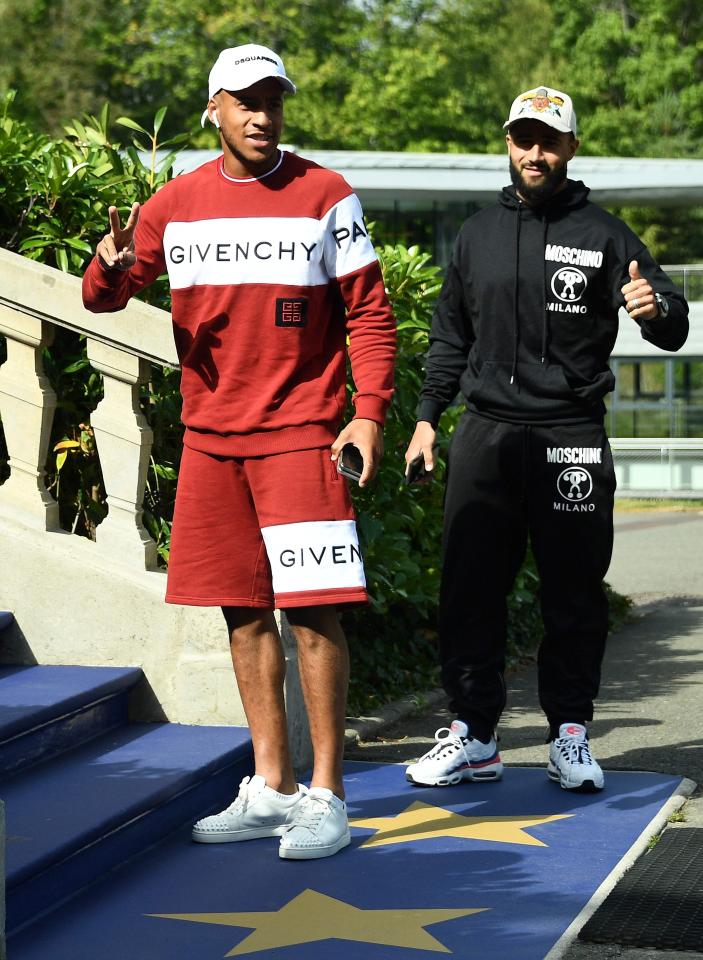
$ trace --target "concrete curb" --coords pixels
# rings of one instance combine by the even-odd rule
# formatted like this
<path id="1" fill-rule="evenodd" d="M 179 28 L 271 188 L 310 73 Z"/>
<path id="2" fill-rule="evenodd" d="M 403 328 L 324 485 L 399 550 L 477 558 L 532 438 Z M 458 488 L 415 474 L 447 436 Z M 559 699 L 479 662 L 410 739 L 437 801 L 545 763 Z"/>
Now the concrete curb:
<path id="1" fill-rule="evenodd" d="M 546 956 L 544 960 L 562 960 L 576 939 L 580 930 L 606 899 L 626 872 L 646 850 L 651 839 L 659 834 L 665 829 L 672 814 L 681 808 L 697 787 L 696 783 L 685 777 L 677 789 L 647 826 L 640 836 L 597 889 L 591 898 Z"/>
<path id="2" fill-rule="evenodd" d="M 353 718 L 347 718 L 347 727 L 345 731 L 345 744 L 350 744 L 365 740 L 381 731 L 392 724 L 418 711 L 441 705 L 446 701 L 446 694 L 441 688 L 413 694 L 380 707 L 376 715 Z"/>

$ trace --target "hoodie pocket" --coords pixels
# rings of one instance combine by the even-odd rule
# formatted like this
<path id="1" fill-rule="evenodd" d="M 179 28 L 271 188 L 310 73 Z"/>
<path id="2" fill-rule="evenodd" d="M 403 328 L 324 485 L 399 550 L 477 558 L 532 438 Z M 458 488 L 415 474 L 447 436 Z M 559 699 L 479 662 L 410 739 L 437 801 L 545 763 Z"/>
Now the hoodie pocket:
<path id="1" fill-rule="evenodd" d="M 511 384 L 512 364 L 508 362 L 488 361 L 483 363 L 477 377 L 467 380 L 464 390 L 466 398 L 480 409 L 503 411 L 519 410 L 524 413 L 571 406 L 579 403 L 579 397 L 568 382 L 563 367 L 557 364 L 541 363 L 519 363 Z"/>

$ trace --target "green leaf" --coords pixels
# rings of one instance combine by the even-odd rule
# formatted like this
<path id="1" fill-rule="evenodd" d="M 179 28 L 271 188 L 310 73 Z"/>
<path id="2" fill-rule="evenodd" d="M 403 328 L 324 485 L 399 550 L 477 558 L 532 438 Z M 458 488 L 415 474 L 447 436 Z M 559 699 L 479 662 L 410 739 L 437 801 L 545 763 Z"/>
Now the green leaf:
<path id="1" fill-rule="evenodd" d="M 68 257 L 66 251 L 63 247 L 57 247 L 56 250 L 56 257 L 57 263 L 60 269 L 65 272 L 69 272 L 69 264 Z"/>
<path id="2" fill-rule="evenodd" d="M 151 136 L 144 128 L 135 121 L 127 117 L 120 117 L 115 122 L 120 125 L 138 132 L 150 138 Z"/>
<path id="3" fill-rule="evenodd" d="M 167 110 L 167 106 L 162 106 L 155 115 L 154 120 L 153 127 L 154 137 L 156 137 L 162 125 Z"/>
<path id="4" fill-rule="evenodd" d="M 82 358 L 69 364 L 62 369 L 62 374 L 72 374 L 78 372 L 88 366 L 89 362 L 86 358 Z"/>

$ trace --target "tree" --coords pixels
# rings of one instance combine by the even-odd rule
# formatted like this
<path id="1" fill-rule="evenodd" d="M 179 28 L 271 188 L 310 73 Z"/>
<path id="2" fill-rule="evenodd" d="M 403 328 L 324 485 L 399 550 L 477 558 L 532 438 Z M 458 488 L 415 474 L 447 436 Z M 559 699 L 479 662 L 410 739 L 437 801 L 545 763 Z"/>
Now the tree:
<path id="1" fill-rule="evenodd" d="M 199 119 L 207 99 L 207 73 L 221 48 L 253 40 L 278 49 L 301 93 L 287 101 L 284 140 L 301 148 L 409 151 L 504 152 L 503 122 L 514 95 L 532 85 L 546 84 L 570 91 L 577 106 L 582 154 L 689 157 L 703 156 L 703 4 L 690 0 L 497 0 L 252 0 L 244 6 L 221 0 L 121 0 L 99 7 L 77 0 L 0 0 L 0 96 L 11 87 L 17 89 L 16 111 L 38 131 L 60 136 L 68 119 L 84 112 L 97 116 L 108 100 L 114 118 L 127 114 L 148 130 L 158 106 L 169 104 L 163 135 L 190 134 L 192 146 L 216 147 L 214 129 L 200 130 Z M 669 215 L 639 210 L 636 222 L 665 261 L 683 252 L 681 242 L 667 243 Z M 689 239 L 687 260 L 698 256 L 698 215 L 678 212 L 672 217 Z"/>
<path id="2" fill-rule="evenodd" d="M 584 153 L 656 156 L 699 156 L 703 129 L 703 6 L 694 0 L 579 0 L 418 0 L 252 0 L 244 6 L 221 0 L 124 0 L 99 7 L 77 0 L 0 0 L 4 28 L 0 40 L 0 95 L 12 86 L 26 118 L 45 133 L 60 134 L 62 123 L 84 111 L 97 114 L 108 99 L 116 116 L 126 113 L 145 127 L 161 103 L 169 106 L 166 135 L 187 131 L 199 146 L 214 144 L 212 131 L 201 131 L 198 122 L 207 98 L 207 72 L 221 48 L 252 40 L 279 50 L 302 95 L 288 101 L 286 140 L 306 148 L 484 152 L 504 149 L 501 125 L 513 96 L 530 85 L 546 83 L 573 92 L 580 118 Z"/>
<path id="3" fill-rule="evenodd" d="M 254 41 L 274 48 L 285 60 L 287 71 L 305 95 L 299 99 L 291 97 L 287 109 L 286 139 L 291 142 L 331 143 L 334 139 L 334 116 L 337 103 L 346 97 L 354 53 L 359 44 L 363 15 L 358 5 L 349 0 L 254 0 L 242 6 L 220 0 L 171 0 L 167 7 L 159 0 L 148 0 L 137 10 L 124 39 L 124 54 L 117 79 L 123 91 L 127 113 L 143 123 L 161 103 L 169 103 L 168 135 L 185 130 L 194 137 L 194 144 L 210 145 L 213 141 L 211 132 L 200 133 L 199 121 L 207 100 L 208 72 L 222 48 Z"/>
<path id="4" fill-rule="evenodd" d="M 555 21 L 554 46 L 564 52 L 556 74 L 576 97 L 581 117 L 582 152 L 596 155 L 663 156 L 700 156 L 703 127 L 703 6 L 690 0 L 588 0 L 577 4 L 563 0 L 552 0 Z"/>
<path id="5" fill-rule="evenodd" d="M 9 0 L 0 0 L 0 98 L 11 89 L 17 90 L 16 113 L 37 129 L 53 135 L 61 134 L 63 123 L 84 112 L 98 112 L 105 100 L 112 100 L 119 109 L 122 99 L 113 97 L 114 89 L 111 84 L 116 54 L 113 44 L 118 40 L 126 12 L 126 3 L 97 6 L 87 0 Z"/>

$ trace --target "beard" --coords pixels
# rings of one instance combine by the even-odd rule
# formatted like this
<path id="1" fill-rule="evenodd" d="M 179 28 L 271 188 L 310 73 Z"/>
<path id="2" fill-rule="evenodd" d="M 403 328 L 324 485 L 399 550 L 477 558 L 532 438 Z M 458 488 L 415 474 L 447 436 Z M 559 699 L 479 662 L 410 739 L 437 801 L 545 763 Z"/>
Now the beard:
<path id="1" fill-rule="evenodd" d="M 531 206 L 538 206 L 550 199 L 565 182 L 567 174 L 566 164 L 550 169 L 546 167 L 542 183 L 535 185 L 526 182 L 521 173 L 511 160 L 509 165 L 510 169 L 511 182 L 524 200 Z"/>

